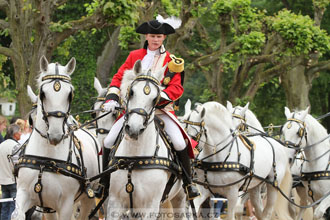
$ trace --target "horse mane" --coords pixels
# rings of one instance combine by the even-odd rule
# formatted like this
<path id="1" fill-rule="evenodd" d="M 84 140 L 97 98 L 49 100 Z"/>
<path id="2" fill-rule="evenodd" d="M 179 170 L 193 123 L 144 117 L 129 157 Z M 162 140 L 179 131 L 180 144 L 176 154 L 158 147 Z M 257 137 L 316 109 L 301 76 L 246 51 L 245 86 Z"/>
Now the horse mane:
<path id="1" fill-rule="evenodd" d="M 317 121 L 314 117 L 309 114 L 307 114 L 304 121 L 305 121 L 306 125 L 307 134 L 310 135 L 312 136 L 310 137 L 317 137 L 314 139 L 319 140 L 324 137 L 328 135 L 327 131 L 320 122 Z"/>
<path id="2" fill-rule="evenodd" d="M 214 101 L 210 101 L 203 104 L 203 108 L 204 107 L 206 111 L 206 115 L 211 115 L 209 118 L 213 121 L 216 119 L 221 119 L 223 124 L 224 124 L 230 127 L 231 128 L 233 128 L 233 122 L 231 114 L 227 109 L 226 107 L 219 103 Z"/>
<path id="3" fill-rule="evenodd" d="M 249 109 L 247 109 L 245 113 L 245 115 L 246 123 L 251 126 L 261 131 L 265 131 L 264 130 L 261 124 L 254 113 Z M 243 109 L 243 107 L 239 106 L 238 106 L 235 108 Z"/>
<path id="4" fill-rule="evenodd" d="M 121 92 L 120 93 L 121 99 L 124 100 L 126 99 L 127 90 L 131 84 L 137 76 L 132 68 L 128 70 L 127 69 L 124 73 L 121 84 L 120 89 Z"/>

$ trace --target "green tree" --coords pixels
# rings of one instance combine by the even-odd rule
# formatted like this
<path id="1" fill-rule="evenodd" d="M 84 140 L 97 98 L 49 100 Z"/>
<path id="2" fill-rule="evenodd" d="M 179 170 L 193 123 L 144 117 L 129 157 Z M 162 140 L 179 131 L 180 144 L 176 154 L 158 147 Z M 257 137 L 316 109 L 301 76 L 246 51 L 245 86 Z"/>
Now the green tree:
<path id="1" fill-rule="evenodd" d="M 30 107 L 26 93 L 26 88 L 27 84 L 34 85 L 34 81 L 39 71 L 39 60 L 42 55 L 46 55 L 49 60 L 55 50 L 65 41 L 70 39 L 70 37 L 84 30 L 91 30 L 97 28 L 102 28 L 108 26 L 115 26 L 134 23 L 138 16 L 136 8 L 140 6 L 141 1 L 125 0 L 110 1 L 100 0 L 87 1 L 83 15 L 76 18 L 66 16 L 66 20 L 60 20 L 56 15 L 63 10 L 67 10 L 72 14 L 75 9 L 72 5 L 78 4 L 78 1 L 74 2 L 63 0 L 59 1 L 55 0 L 43 1 L 32 0 L 14 1 L 0 0 L 0 10 L 5 13 L 5 18 L 0 20 L 0 27 L 3 34 L 10 37 L 11 41 L 10 46 L 0 45 L 0 53 L 10 58 L 14 68 L 16 88 L 18 92 L 17 98 L 21 115 L 25 115 L 28 111 Z"/>

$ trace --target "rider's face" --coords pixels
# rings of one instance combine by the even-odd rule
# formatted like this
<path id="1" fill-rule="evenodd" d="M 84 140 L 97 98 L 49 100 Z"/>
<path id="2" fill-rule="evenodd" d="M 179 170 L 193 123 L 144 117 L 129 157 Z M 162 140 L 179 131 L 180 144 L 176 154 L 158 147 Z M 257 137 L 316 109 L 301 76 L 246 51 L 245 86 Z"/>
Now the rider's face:
<path id="1" fill-rule="evenodd" d="M 153 51 L 158 49 L 163 43 L 164 39 L 165 41 L 166 35 L 162 34 L 146 34 L 146 39 L 148 42 L 148 46 L 149 50 Z"/>

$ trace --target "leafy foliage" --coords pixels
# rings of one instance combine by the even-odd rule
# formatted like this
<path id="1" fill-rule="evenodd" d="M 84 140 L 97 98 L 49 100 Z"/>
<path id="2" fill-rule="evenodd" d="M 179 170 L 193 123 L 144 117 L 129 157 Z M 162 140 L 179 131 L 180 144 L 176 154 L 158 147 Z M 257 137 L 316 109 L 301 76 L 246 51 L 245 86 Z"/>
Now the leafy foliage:
<path id="1" fill-rule="evenodd" d="M 128 49 L 128 47 L 129 43 L 134 42 L 138 42 L 140 39 L 140 35 L 135 32 L 135 28 L 131 26 L 123 26 L 122 28 L 121 26 L 119 37 L 120 42 L 119 45 L 120 45 L 122 49 Z"/>
<path id="2" fill-rule="evenodd" d="M 112 21 L 115 25 L 133 25 L 137 22 L 139 18 L 138 9 L 139 7 L 143 6 L 143 2 L 140 0 L 124 0 L 126 1 L 119 0 L 115 0 L 113 1 L 107 1 L 104 6 L 103 9 L 103 13 L 109 16 Z"/>
<path id="3" fill-rule="evenodd" d="M 165 0 L 161 0 L 161 3 L 164 8 L 165 12 L 169 15 L 173 15 L 177 17 L 179 17 L 180 13 L 180 10 L 177 10 L 181 8 L 181 1 Z"/>
<path id="4" fill-rule="evenodd" d="M 240 49 L 241 54 L 244 55 L 251 55 L 255 54 L 256 55 L 260 53 L 263 46 L 265 42 L 265 37 L 264 33 L 255 31 L 253 31 L 248 34 L 242 35 L 237 38 L 237 41 L 239 41 L 241 46 Z"/>
<path id="5" fill-rule="evenodd" d="M 3 70 L 3 64 L 7 61 L 7 57 L 2 55 L 0 55 L 0 97 L 2 98 L 6 98 L 10 101 L 14 101 L 17 94 L 17 91 L 15 91 L 15 87 L 13 82 L 10 77 L 11 76 L 6 75 L 2 70 Z"/>
<path id="6" fill-rule="evenodd" d="M 314 25 L 313 17 L 313 4 L 322 9 L 327 8 L 321 27 L 329 31 L 330 29 L 329 0 L 304 0 L 288 1 L 290 10 L 282 10 L 284 6 L 283 1 L 267 0 L 190 0 L 190 13 L 205 29 L 193 29 L 188 39 L 184 42 L 190 57 L 185 59 L 186 69 L 196 73 L 184 84 L 185 92 L 181 99 L 181 110 L 185 100 L 189 98 L 194 102 L 204 102 L 217 99 L 215 92 L 210 89 L 210 85 L 200 69 L 210 73 L 214 70 L 211 63 L 199 69 L 195 67 L 192 61 L 196 57 L 219 50 L 221 46 L 236 44 L 236 46 L 217 56 L 216 62 L 221 62 L 223 71 L 222 78 L 223 86 L 222 91 L 225 98 L 230 96 L 231 86 L 238 76 L 240 68 L 251 60 L 264 55 L 274 54 L 276 57 L 264 64 L 263 72 L 296 55 L 310 55 L 317 51 L 324 55 L 324 60 L 330 59 L 329 54 L 330 40 L 327 32 Z M 57 33 L 72 27 L 67 22 L 73 19 L 80 19 L 84 15 L 90 16 L 101 7 L 108 20 L 111 27 L 120 26 L 121 30 L 119 38 L 122 51 L 111 72 L 112 76 L 126 58 L 132 44 L 139 41 L 139 36 L 135 32 L 135 25 L 139 22 L 141 10 L 149 3 L 155 3 L 155 1 L 135 0 L 73 0 L 61 6 L 54 14 L 54 19 L 50 28 Z M 104 28 L 103 30 L 93 29 L 92 32 L 80 31 L 78 36 L 67 38 L 57 49 L 52 59 L 64 64 L 74 55 L 77 60 L 77 68 L 72 78 L 75 89 L 75 95 L 72 112 L 78 112 L 89 109 L 94 101 L 92 97 L 97 96 L 93 86 L 93 80 L 96 70 L 96 59 L 101 52 L 103 46 L 108 38 L 109 29 Z M 285 103 L 285 96 L 277 77 L 273 77 L 257 86 L 261 87 L 249 107 L 256 112 L 263 125 L 271 123 L 277 124 L 282 122 Z M 324 113 L 329 105 L 324 94 L 328 94 L 329 72 L 322 72 L 314 82 L 310 97 L 313 106 L 312 110 L 320 114 Z M 162 0 L 157 2 L 160 6 L 155 10 L 155 14 L 182 15 L 181 7 L 185 2 L 178 0 Z M 0 72 L 0 86 L 1 96 L 13 97 L 8 88 L 13 88 L 13 76 Z M 257 68 L 253 67 L 243 79 L 242 90 L 246 91 L 253 78 Z M 280 38 L 267 54 L 264 54 L 265 46 L 275 36 Z M 2 29 L 1 45 L 10 45 L 10 41 L 3 36 L 8 36 L 8 29 Z M 242 92 L 235 99 L 237 104 L 244 105 L 250 97 L 243 97 Z M 228 27 L 225 42 L 219 37 L 223 32 L 223 27 Z M 35 43 L 34 32 L 29 38 L 31 43 Z M 32 10 L 28 2 L 24 6 L 24 10 Z M 90 119 L 88 115 L 81 115 L 82 120 Z M 0 56 L 0 65 L 4 62 Z"/>
<path id="7" fill-rule="evenodd" d="M 307 16 L 297 15 L 287 10 L 282 10 L 274 17 L 269 19 L 269 24 L 272 30 L 276 31 L 284 40 L 287 46 L 287 50 L 284 52 L 289 55 L 308 54 L 309 52 L 318 51 L 322 54 L 330 49 L 330 38 L 324 30 L 322 30 L 318 27 L 314 26 L 314 21 Z"/>
<path id="8" fill-rule="evenodd" d="M 64 46 L 59 47 L 51 61 L 53 62 L 55 61 L 65 65 L 73 55 L 77 61 L 76 68 L 72 76 L 72 83 L 75 89 L 74 92 L 74 96 L 71 113 L 78 113 L 90 109 L 96 99 L 92 98 L 97 96 L 97 92 L 94 88 L 94 79 L 96 72 L 96 59 L 97 55 L 101 49 L 106 38 L 102 32 L 96 32 L 95 34 L 87 33 L 81 34 L 76 37 L 72 40 L 68 50 L 63 50 Z M 80 120 L 84 121 L 91 118 L 89 114 L 80 114 Z"/>

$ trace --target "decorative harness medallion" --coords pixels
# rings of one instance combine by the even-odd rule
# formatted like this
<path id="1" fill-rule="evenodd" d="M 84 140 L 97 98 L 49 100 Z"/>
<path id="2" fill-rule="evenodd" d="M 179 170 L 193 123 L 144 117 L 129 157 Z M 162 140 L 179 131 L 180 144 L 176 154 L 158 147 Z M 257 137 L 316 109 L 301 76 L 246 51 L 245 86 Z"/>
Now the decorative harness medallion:
<path id="1" fill-rule="evenodd" d="M 55 81 L 53 87 L 56 92 L 60 91 L 61 87 L 61 85 L 59 81 Z"/>
<path id="2" fill-rule="evenodd" d="M 144 90 L 145 95 L 149 95 L 151 91 L 151 90 L 149 85 L 145 85 Z"/>

